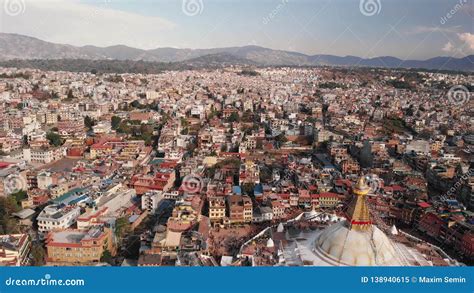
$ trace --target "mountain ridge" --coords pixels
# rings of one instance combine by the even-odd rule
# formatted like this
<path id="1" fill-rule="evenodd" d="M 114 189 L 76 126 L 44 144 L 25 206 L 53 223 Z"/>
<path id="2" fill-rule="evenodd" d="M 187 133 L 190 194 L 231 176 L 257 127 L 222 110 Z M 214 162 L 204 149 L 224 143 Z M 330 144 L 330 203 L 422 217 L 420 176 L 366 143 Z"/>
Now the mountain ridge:
<path id="1" fill-rule="evenodd" d="M 369 67 L 400 68 L 420 68 L 434 70 L 474 71 L 474 54 L 462 58 L 444 57 L 435 57 L 424 60 L 404 60 L 390 56 L 383 56 L 371 58 L 363 58 L 351 55 L 341 56 L 326 54 L 309 55 L 297 52 L 271 49 L 253 45 L 204 49 L 179 49 L 167 47 L 145 50 L 119 44 L 105 47 L 100 47 L 91 45 L 77 46 L 48 42 L 37 38 L 16 34 L 0 33 L 0 60 L 65 59 L 108 60 L 160 62 L 168 63 L 193 61 L 198 62 L 202 65 L 208 59 L 215 63 L 222 62 L 229 64 L 234 61 L 240 64 L 263 66 L 345 66 L 352 67 L 356 66 Z"/>

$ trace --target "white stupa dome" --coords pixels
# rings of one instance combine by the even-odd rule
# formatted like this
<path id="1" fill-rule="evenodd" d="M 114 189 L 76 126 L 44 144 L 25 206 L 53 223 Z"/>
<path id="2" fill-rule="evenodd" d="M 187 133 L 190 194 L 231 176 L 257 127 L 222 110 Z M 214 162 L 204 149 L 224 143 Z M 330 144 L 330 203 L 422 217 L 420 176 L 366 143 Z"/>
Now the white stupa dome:
<path id="1" fill-rule="evenodd" d="M 395 225 L 393 225 L 390 230 L 390 233 L 393 235 L 398 235 L 398 231 Z"/>
<path id="2" fill-rule="evenodd" d="M 314 244 L 314 252 L 318 257 L 320 262 L 330 265 L 365 266 L 401 266 L 394 245 L 388 237 L 378 228 L 372 223 L 369 208 L 366 202 L 366 197 L 370 190 L 365 181 L 365 177 L 361 177 L 352 191 L 356 197 L 354 204 L 350 205 L 348 213 L 349 216 L 347 220 L 336 223 L 323 230 L 316 238 Z"/>
<path id="3" fill-rule="evenodd" d="M 273 242 L 272 238 L 269 238 L 266 245 L 268 248 L 273 248 L 274 246 L 274 240 Z"/>
<path id="4" fill-rule="evenodd" d="M 381 230 L 374 226 L 368 231 L 361 231 L 350 229 L 347 221 L 342 221 L 328 227 L 316 238 L 315 245 L 315 252 L 320 256 L 322 260 L 330 264 L 338 265 L 357 266 L 400 266 L 401 264 L 397 258 L 395 249 L 391 241 Z"/>
<path id="5" fill-rule="evenodd" d="M 282 254 L 280 264 L 292 266 L 304 265 L 311 266 L 408 266 L 433 265 L 433 263 L 418 251 L 399 242 L 392 241 L 382 230 L 375 226 L 371 218 L 371 211 L 366 199 L 370 189 L 362 176 L 352 190 L 354 197 L 343 217 L 339 217 L 339 222 L 334 223 L 323 230 L 304 232 L 304 237 L 298 236 L 289 244 L 282 243 Z M 393 234 L 397 230 L 394 225 L 389 232 Z"/>
<path id="6" fill-rule="evenodd" d="M 282 223 L 279 223 L 279 224 L 277 228 L 277 232 L 282 233 L 280 232 L 284 232 L 284 227 Z"/>

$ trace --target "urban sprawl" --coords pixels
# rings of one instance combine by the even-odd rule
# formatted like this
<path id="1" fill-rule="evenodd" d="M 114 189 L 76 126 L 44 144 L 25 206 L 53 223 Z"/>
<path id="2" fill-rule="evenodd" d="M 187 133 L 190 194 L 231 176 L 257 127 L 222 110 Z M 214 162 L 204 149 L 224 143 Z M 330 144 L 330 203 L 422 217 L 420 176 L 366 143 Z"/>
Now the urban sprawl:
<path id="1" fill-rule="evenodd" d="M 375 266 L 448 266 L 472 265 L 474 257 L 474 174 L 472 170 L 474 143 L 473 75 L 406 70 L 359 68 L 253 68 L 230 66 L 223 68 L 164 72 L 160 74 L 106 74 L 0 68 L 0 265 L 11 266 Z"/>

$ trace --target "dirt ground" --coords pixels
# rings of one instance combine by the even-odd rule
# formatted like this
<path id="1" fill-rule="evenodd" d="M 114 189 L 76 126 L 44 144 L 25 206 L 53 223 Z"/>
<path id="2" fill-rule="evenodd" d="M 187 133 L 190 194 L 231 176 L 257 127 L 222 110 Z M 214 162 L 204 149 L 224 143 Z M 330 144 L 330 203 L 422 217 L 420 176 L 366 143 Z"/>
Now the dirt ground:
<path id="1" fill-rule="evenodd" d="M 213 228 L 210 234 L 210 247 L 211 253 L 218 256 L 227 255 L 234 255 L 238 250 L 242 244 L 253 236 L 260 230 L 256 227 L 251 225 L 244 225 L 246 226 L 239 227 L 217 228 Z"/>

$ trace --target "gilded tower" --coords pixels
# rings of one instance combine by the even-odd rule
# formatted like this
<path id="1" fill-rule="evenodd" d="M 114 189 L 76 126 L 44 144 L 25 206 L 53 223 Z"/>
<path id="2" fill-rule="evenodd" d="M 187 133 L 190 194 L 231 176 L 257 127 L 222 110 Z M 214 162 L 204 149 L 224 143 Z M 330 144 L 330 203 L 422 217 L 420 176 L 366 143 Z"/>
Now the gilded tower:
<path id="1" fill-rule="evenodd" d="M 353 188 L 353 192 L 356 197 L 355 203 L 349 207 L 348 214 L 349 222 L 351 230 L 365 231 L 369 230 L 372 226 L 372 221 L 371 221 L 369 208 L 367 204 L 366 197 L 370 190 L 369 186 L 366 183 L 365 177 L 361 177 Z"/>

